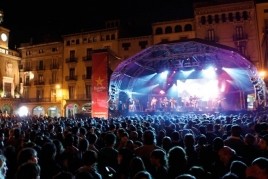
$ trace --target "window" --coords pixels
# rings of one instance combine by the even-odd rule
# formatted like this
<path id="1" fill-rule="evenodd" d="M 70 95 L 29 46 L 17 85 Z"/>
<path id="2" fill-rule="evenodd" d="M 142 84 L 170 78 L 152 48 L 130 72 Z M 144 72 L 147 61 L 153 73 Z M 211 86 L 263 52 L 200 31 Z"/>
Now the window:
<path id="1" fill-rule="evenodd" d="M 29 98 L 29 89 L 28 88 L 24 88 L 23 92 L 24 98 L 27 98 L 25 99 Z"/>
<path id="2" fill-rule="evenodd" d="M 39 62 L 38 69 L 43 70 L 44 68 L 44 64 L 43 60 L 40 60 Z"/>
<path id="3" fill-rule="evenodd" d="M 156 35 L 163 34 L 163 31 L 161 27 L 158 27 L 155 32 Z"/>
<path id="4" fill-rule="evenodd" d="M 244 55 L 245 55 L 245 51 L 246 52 L 245 46 L 241 45 L 242 46 L 238 46 L 237 48 L 240 53 Z"/>
<path id="5" fill-rule="evenodd" d="M 140 40 L 139 45 L 141 48 L 141 49 L 145 49 L 148 44 L 148 41 L 141 41 Z"/>
<path id="6" fill-rule="evenodd" d="M 52 48 L 52 52 L 57 52 L 58 50 L 58 48 L 54 48 L 56 47 Z"/>
<path id="7" fill-rule="evenodd" d="M 111 36 L 111 40 L 115 40 L 115 34 L 112 34 Z"/>
<path id="8" fill-rule="evenodd" d="M 88 85 L 85 86 L 86 94 L 86 98 L 91 98 L 91 85 L 86 84 Z"/>
<path id="9" fill-rule="evenodd" d="M 132 45 L 129 43 L 122 43 L 122 48 L 126 51 L 130 49 L 128 48 Z"/>
<path id="10" fill-rule="evenodd" d="M 52 82 L 51 80 L 52 84 L 58 83 L 57 82 L 57 72 L 56 71 L 52 71 Z"/>
<path id="11" fill-rule="evenodd" d="M 30 84 L 30 76 L 26 76 L 25 80 L 25 84 L 28 85 Z"/>
<path id="12" fill-rule="evenodd" d="M 175 28 L 175 32 L 182 32 L 182 28 L 181 25 L 176 25 Z"/>
<path id="13" fill-rule="evenodd" d="M 91 60 L 92 56 L 92 52 L 93 52 L 92 48 L 87 48 L 86 51 L 87 56 L 86 54 L 86 56 L 87 60 Z"/>
<path id="14" fill-rule="evenodd" d="M 92 67 L 88 66 L 87 68 L 86 66 L 86 78 L 89 79 L 91 78 L 92 72 Z"/>
<path id="15" fill-rule="evenodd" d="M 74 59 L 75 57 L 75 50 L 71 50 L 70 53 L 70 59 Z"/>
<path id="16" fill-rule="evenodd" d="M 53 57 L 52 62 L 52 66 L 56 66 L 58 63 L 57 64 L 57 59 L 54 59 Z"/>
<path id="17" fill-rule="evenodd" d="M 70 68 L 69 71 L 69 75 L 70 77 L 74 77 L 75 75 L 75 68 Z"/>
<path id="18" fill-rule="evenodd" d="M 211 41 L 215 41 L 215 34 L 214 29 L 209 29 L 208 32 L 208 40 Z"/>
<path id="19" fill-rule="evenodd" d="M 37 89 L 36 92 L 36 96 L 37 100 L 39 100 L 43 99 L 43 93 L 44 93 L 42 89 Z"/>
<path id="20" fill-rule="evenodd" d="M 247 11 L 243 11 L 243 15 L 242 16 L 244 20 L 248 20 L 248 12 Z"/>
<path id="21" fill-rule="evenodd" d="M 221 19 L 223 23 L 226 22 L 226 14 L 222 14 L 221 17 Z"/>
<path id="22" fill-rule="evenodd" d="M 38 82 L 44 82 L 44 79 L 43 74 L 39 74 L 38 77 Z"/>
<path id="23" fill-rule="evenodd" d="M 70 86 L 68 87 L 69 91 L 69 99 L 74 99 L 74 96 L 75 90 L 74 86 Z"/>
<path id="24" fill-rule="evenodd" d="M 80 40 L 78 39 L 76 39 L 76 44 L 80 44 Z"/>
<path id="25" fill-rule="evenodd" d="M 236 21 L 240 21 L 241 19 L 240 12 L 236 12 L 235 16 L 236 20 Z"/>
<path id="26" fill-rule="evenodd" d="M 244 37 L 243 27 L 241 26 L 237 26 L 236 29 L 236 38 L 239 39 L 243 39 Z"/>
<path id="27" fill-rule="evenodd" d="M 106 40 L 110 40 L 110 35 L 106 35 Z"/>
<path id="28" fill-rule="evenodd" d="M 215 21 L 215 23 L 219 23 L 219 15 L 215 15 L 214 19 Z"/>
<path id="29" fill-rule="evenodd" d="M 51 97 L 56 98 L 57 96 L 56 97 L 57 94 L 56 89 L 51 89 Z"/>
<path id="30" fill-rule="evenodd" d="M 190 24 L 186 24 L 184 28 L 184 31 L 192 31 L 192 25 Z"/>
<path id="31" fill-rule="evenodd" d="M 25 65 L 25 69 L 26 71 L 30 71 L 31 69 L 31 64 L 28 60 Z"/>
<path id="32" fill-rule="evenodd" d="M 39 54 L 42 53 L 44 53 L 44 50 L 43 49 L 39 49 Z"/>
<path id="33" fill-rule="evenodd" d="M 229 22 L 233 22 L 233 15 L 234 14 L 230 13 L 229 12 L 228 17 Z"/>
<path id="34" fill-rule="evenodd" d="M 66 41 L 66 46 L 70 46 L 70 41 Z"/>
<path id="35" fill-rule="evenodd" d="M 169 26 L 168 25 L 165 29 L 165 33 L 167 34 L 172 33 L 172 28 Z"/>
<path id="36" fill-rule="evenodd" d="M 203 16 L 201 18 L 201 24 L 204 25 L 206 24 L 206 18 L 207 17 Z"/>
<path id="37" fill-rule="evenodd" d="M 208 18 L 208 23 L 211 24 L 213 23 L 213 20 L 211 15 L 209 15 Z"/>

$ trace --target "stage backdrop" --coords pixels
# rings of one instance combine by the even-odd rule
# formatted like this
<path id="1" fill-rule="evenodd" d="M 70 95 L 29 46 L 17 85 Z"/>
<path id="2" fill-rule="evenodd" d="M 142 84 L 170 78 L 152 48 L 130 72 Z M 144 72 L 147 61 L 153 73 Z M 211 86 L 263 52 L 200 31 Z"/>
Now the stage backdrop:
<path id="1" fill-rule="evenodd" d="M 106 52 L 102 52 L 100 53 L 93 53 L 92 58 L 92 94 L 91 92 L 92 98 L 92 117 L 98 117 L 107 119 L 108 117 L 108 66 L 108 53 Z"/>

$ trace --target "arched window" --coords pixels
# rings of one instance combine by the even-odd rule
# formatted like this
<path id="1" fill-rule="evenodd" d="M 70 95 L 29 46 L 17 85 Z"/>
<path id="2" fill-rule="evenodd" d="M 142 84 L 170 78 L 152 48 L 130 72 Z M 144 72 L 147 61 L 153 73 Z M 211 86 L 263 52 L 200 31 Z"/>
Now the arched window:
<path id="1" fill-rule="evenodd" d="M 201 24 L 204 24 L 202 25 L 206 24 L 206 18 L 207 17 L 203 16 L 201 18 Z"/>
<path id="2" fill-rule="evenodd" d="M 176 25 L 175 28 L 175 32 L 182 32 L 182 28 L 181 25 Z"/>
<path id="3" fill-rule="evenodd" d="M 155 32 L 156 35 L 163 34 L 163 31 L 161 27 L 158 27 Z"/>
<path id="4" fill-rule="evenodd" d="M 215 15 L 214 20 L 215 18 L 215 23 L 219 23 L 219 15 Z"/>
<path id="5" fill-rule="evenodd" d="M 244 20 L 248 20 L 248 18 L 249 16 L 247 11 L 243 11 L 243 12 L 242 16 Z"/>
<path id="6" fill-rule="evenodd" d="M 233 13 L 229 13 L 228 16 L 228 18 L 229 22 L 233 22 Z"/>
<path id="7" fill-rule="evenodd" d="M 110 35 L 106 35 L 106 40 L 110 40 Z"/>
<path id="8" fill-rule="evenodd" d="M 172 33 L 172 29 L 171 26 L 167 26 L 165 29 L 165 33 L 167 34 Z"/>
<path id="9" fill-rule="evenodd" d="M 236 20 L 236 21 L 240 21 L 241 19 L 240 12 L 236 12 L 235 16 Z"/>
<path id="10" fill-rule="evenodd" d="M 211 15 L 209 15 L 208 18 L 208 23 L 211 24 L 212 24 L 213 20 Z"/>
<path id="11" fill-rule="evenodd" d="M 184 31 L 192 31 L 192 25 L 190 24 L 186 24 L 184 28 Z"/>
<path id="12" fill-rule="evenodd" d="M 222 22 L 226 22 L 226 14 L 222 14 L 221 17 Z"/>

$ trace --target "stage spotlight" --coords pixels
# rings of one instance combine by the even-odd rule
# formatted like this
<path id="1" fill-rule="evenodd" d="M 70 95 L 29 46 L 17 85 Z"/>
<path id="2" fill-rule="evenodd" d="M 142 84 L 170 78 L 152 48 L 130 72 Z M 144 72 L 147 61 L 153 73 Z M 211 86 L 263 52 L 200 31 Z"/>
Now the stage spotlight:
<path id="1" fill-rule="evenodd" d="M 167 76 L 169 72 L 167 70 L 162 72 L 161 73 L 160 75 L 162 79 L 168 78 L 167 77 Z"/>
<path id="2" fill-rule="evenodd" d="M 160 92 L 158 92 L 162 95 L 166 93 L 165 92 L 164 90 L 160 90 Z"/>

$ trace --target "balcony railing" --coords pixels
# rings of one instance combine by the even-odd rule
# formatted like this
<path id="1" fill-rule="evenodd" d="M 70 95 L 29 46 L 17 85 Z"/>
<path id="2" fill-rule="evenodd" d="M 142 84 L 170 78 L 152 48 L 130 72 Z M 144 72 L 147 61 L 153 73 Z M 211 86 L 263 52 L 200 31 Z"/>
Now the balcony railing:
<path id="1" fill-rule="evenodd" d="M 87 80 L 91 79 L 91 75 L 90 75 L 86 74 L 88 75 L 83 75 L 82 78 L 83 80 Z"/>
<path id="2" fill-rule="evenodd" d="M 34 85 L 45 85 L 45 81 L 34 81 Z"/>
<path id="3" fill-rule="evenodd" d="M 21 101 L 24 102 L 51 102 L 52 101 L 51 98 L 22 98 Z"/>
<path id="4" fill-rule="evenodd" d="M 77 81 L 78 77 L 75 75 L 71 76 L 65 76 L 65 81 L 74 81 L 72 80 Z"/>
<path id="5" fill-rule="evenodd" d="M 73 58 L 68 58 L 66 59 L 66 63 L 77 63 L 78 62 L 78 58 L 72 57 Z"/>
<path id="6" fill-rule="evenodd" d="M 233 37 L 233 41 L 247 41 L 248 39 L 248 35 L 247 34 L 244 34 L 240 35 L 234 35 Z"/>
<path id="7" fill-rule="evenodd" d="M 51 64 L 50 67 L 51 71 L 53 69 L 59 69 L 59 64 Z"/>
<path id="8" fill-rule="evenodd" d="M 30 66 L 25 66 L 24 71 L 32 71 L 32 67 Z"/>
<path id="9" fill-rule="evenodd" d="M 49 84 L 55 84 L 59 83 L 59 79 L 52 79 L 54 80 L 50 79 L 49 82 Z"/>
<path id="10" fill-rule="evenodd" d="M 31 86 L 31 83 L 30 82 L 26 82 L 22 85 L 27 86 Z"/>
<path id="11" fill-rule="evenodd" d="M 214 43 L 219 42 L 219 37 L 214 36 L 216 37 L 211 38 L 213 37 L 205 37 L 205 40 L 212 42 L 216 42 Z"/>
<path id="12" fill-rule="evenodd" d="M 38 71 L 45 70 L 45 66 L 36 66 L 36 70 Z"/>
<path id="13" fill-rule="evenodd" d="M 92 59 L 92 57 L 90 56 L 85 56 L 84 58 L 83 56 L 83 61 L 91 61 Z"/>

